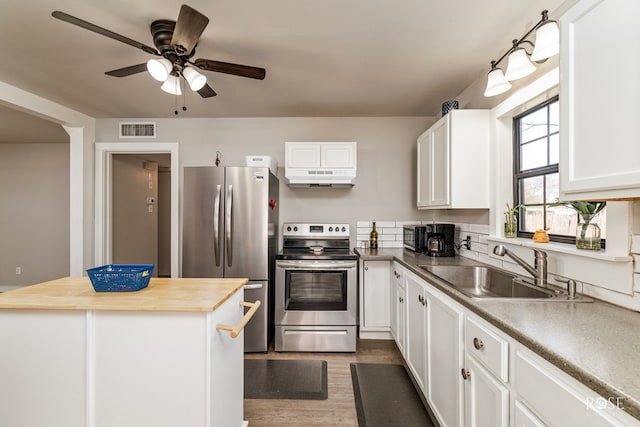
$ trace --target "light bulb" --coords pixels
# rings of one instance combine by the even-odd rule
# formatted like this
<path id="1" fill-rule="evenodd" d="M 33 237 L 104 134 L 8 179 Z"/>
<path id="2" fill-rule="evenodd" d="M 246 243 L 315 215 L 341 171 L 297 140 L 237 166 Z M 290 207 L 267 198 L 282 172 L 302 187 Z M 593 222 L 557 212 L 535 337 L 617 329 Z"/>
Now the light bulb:
<path id="1" fill-rule="evenodd" d="M 182 93 L 181 91 L 178 77 L 174 75 L 169 75 L 162 85 L 161 89 L 166 92 L 175 95 L 181 95 Z"/>
<path id="2" fill-rule="evenodd" d="M 182 73 L 184 77 L 188 83 L 192 91 L 197 91 L 201 89 L 206 84 L 207 80 L 206 76 L 200 73 L 192 67 L 187 67 L 183 69 Z"/>
<path id="3" fill-rule="evenodd" d="M 150 59 L 147 63 L 147 69 L 150 75 L 155 79 L 159 81 L 164 82 L 168 77 L 173 67 L 170 61 L 164 57 L 160 59 Z"/>

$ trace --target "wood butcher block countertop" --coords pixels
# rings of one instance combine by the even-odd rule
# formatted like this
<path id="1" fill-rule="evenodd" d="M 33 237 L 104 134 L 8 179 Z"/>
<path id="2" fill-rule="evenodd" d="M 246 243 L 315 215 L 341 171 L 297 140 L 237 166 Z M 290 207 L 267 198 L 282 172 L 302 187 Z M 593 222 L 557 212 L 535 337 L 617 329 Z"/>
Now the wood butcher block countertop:
<path id="1" fill-rule="evenodd" d="M 4 293 L 0 293 L 0 309 L 42 309 L 65 310 L 112 310 L 153 311 L 192 311 L 196 312 L 213 311 L 247 283 L 248 279 L 240 278 L 151 278 L 148 287 L 134 292 L 95 292 L 88 277 L 67 277 L 17 289 Z"/>

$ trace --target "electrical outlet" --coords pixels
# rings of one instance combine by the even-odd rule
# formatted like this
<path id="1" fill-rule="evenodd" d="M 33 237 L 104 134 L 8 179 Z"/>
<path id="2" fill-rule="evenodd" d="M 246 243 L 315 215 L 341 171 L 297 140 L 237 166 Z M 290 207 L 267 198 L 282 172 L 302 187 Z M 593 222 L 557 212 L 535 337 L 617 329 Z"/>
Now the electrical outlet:
<path id="1" fill-rule="evenodd" d="M 16 267 L 15 272 L 16 275 L 21 275 L 21 267 Z"/>

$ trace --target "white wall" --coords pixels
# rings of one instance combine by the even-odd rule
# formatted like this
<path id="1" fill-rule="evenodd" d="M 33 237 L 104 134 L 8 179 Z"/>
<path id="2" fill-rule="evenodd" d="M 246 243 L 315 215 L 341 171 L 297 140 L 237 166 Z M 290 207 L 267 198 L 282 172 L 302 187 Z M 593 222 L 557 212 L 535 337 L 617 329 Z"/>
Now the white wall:
<path id="1" fill-rule="evenodd" d="M 348 222 L 355 228 L 357 221 L 363 218 L 380 219 L 431 219 L 435 213 L 420 211 L 415 207 L 416 179 L 416 138 L 435 120 L 430 117 L 411 117 L 363 118 L 280 118 L 156 119 L 158 135 L 154 142 L 178 142 L 180 146 L 180 168 L 187 166 L 214 165 L 217 150 L 222 153 L 222 165 L 244 165 L 246 155 L 257 154 L 274 156 L 280 165 L 278 176 L 280 180 L 280 222 L 295 221 L 325 221 Z M 356 141 L 358 145 L 358 167 L 356 183 L 352 189 L 314 188 L 288 188 L 284 180 L 285 141 Z M 97 119 L 96 124 L 96 142 L 140 142 L 140 140 L 119 140 L 118 133 L 119 119 Z M 487 220 L 486 211 L 478 215 Z"/>
<path id="2" fill-rule="evenodd" d="M 16 144 L 0 144 L 0 237 L 0 291 L 7 290 L 13 287 L 32 284 L 69 275 L 70 263 L 70 229 L 69 225 L 70 211 L 69 168 L 69 143 L 47 143 L 43 144 L 20 143 Z M 16 275 L 16 267 L 20 267 L 22 274 Z"/>

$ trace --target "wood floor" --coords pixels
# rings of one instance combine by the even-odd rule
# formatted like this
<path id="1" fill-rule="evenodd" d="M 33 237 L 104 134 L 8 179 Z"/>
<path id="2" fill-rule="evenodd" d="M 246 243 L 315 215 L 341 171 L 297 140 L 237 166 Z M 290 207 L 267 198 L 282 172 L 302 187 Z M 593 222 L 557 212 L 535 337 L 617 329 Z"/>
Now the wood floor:
<path id="1" fill-rule="evenodd" d="M 328 387 L 328 400 L 302 400 L 244 399 L 244 417 L 249 423 L 249 427 L 270 426 L 358 426 L 351 378 L 350 363 L 379 363 L 402 364 L 403 360 L 393 340 L 358 340 L 356 353 L 301 353 L 287 352 L 279 353 L 272 351 L 268 353 L 245 354 L 245 358 L 282 359 L 318 359 L 327 361 Z"/>

